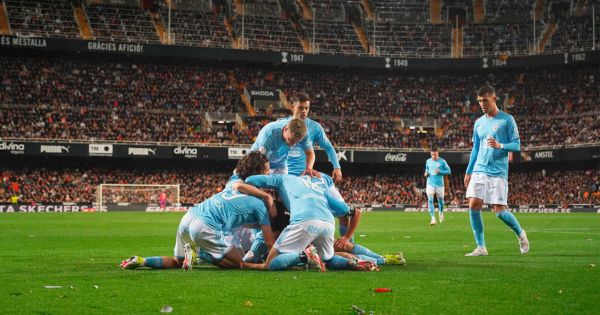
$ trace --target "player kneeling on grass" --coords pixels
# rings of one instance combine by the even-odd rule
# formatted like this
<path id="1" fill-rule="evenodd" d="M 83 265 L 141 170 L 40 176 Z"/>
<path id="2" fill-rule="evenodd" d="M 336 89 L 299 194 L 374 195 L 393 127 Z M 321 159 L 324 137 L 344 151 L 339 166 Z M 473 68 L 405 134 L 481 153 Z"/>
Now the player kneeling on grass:
<path id="1" fill-rule="evenodd" d="M 247 232 L 241 239 L 243 244 L 250 242 L 250 246 L 242 246 L 245 253 L 243 260 L 245 262 L 264 264 L 268 256 L 270 248 L 266 244 L 262 231 L 254 229 L 250 235 Z M 289 218 L 290 220 L 289 212 L 281 202 L 275 202 L 277 211 L 277 216 L 271 219 L 271 227 L 275 239 L 277 239 L 281 233 L 289 224 Z"/>
<path id="2" fill-rule="evenodd" d="M 270 270 L 284 270 L 290 267 L 308 264 L 319 268 L 322 272 L 326 271 L 326 267 L 334 269 L 373 270 L 377 268 L 370 262 L 363 262 L 334 255 L 334 215 L 341 216 L 348 214 L 351 209 L 339 196 L 335 196 L 328 188 L 325 179 L 306 175 L 298 177 L 284 174 L 276 174 L 268 176 L 262 175 L 251 176 L 246 179 L 246 183 L 262 188 L 276 189 L 283 204 L 290 212 L 290 224 L 284 229 L 267 257 L 266 264 Z M 334 182 L 328 175 L 327 179 Z"/>
<path id="3" fill-rule="evenodd" d="M 262 230 L 266 244 L 269 248 L 273 245 L 274 240 L 270 226 L 268 210 L 264 203 L 258 198 L 241 193 L 231 188 L 226 188 L 221 192 L 195 206 L 182 218 L 177 233 L 174 257 L 162 256 L 149 257 L 145 258 L 135 256 L 121 263 L 122 269 L 134 269 L 140 267 L 147 267 L 155 269 L 174 268 L 190 269 L 193 262 L 193 251 L 208 254 L 213 264 L 222 268 L 253 268 L 262 269 L 262 265 L 246 263 L 242 261 L 243 254 L 239 244 L 239 240 L 233 237 L 232 229 L 242 226 L 253 226 Z M 267 173 L 269 169 L 268 160 L 261 154 L 257 152 L 252 152 L 238 162 L 237 175 L 243 179 L 250 175 Z M 256 167 L 246 167 L 252 165 Z"/>

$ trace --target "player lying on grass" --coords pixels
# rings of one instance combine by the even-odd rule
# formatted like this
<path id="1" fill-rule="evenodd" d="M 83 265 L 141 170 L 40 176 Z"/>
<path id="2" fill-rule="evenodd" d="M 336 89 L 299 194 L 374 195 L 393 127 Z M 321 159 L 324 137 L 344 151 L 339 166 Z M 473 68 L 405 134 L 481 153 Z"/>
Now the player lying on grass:
<path id="1" fill-rule="evenodd" d="M 155 269 L 174 268 L 191 268 L 193 260 L 192 255 L 193 251 L 209 255 L 214 265 L 223 268 L 259 268 L 263 266 L 242 262 L 243 255 L 238 239 L 234 238 L 232 230 L 238 227 L 245 226 L 260 228 L 263 233 L 267 247 L 271 247 L 274 242 L 269 220 L 269 216 L 266 205 L 258 198 L 244 194 L 232 189 L 233 185 L 228 185 L 226 189 L 190 209 L 182 219 L 177 232 L 176 243 L 173 257 L 165 256 L 157 256 L 144 258 L 135 256 L 121 263 L 122 269 L 134 269 L 140 267 L 147 267 Z M 252 152 L 239 161 L 236 175 L 243 179 L 251 175 L 268 173 L 269 168 L 268 159 L 258 152 Z"/>
<path id="2" fill-rule="evenodd" d="M 302 176 L 298 177 L 284 174 L 276 174 L 272 175 L 257 175 L 248 177 L 245 182 L 260 188 L 268 188 L 276 190 L 283 204 L 290 212 L 290 224 L 283 231 L 270 251 L 266 261 L 266 266 L 271 270 L 282 270 L 307 263 L 316 266 L 322 271 L 326 271 L 326 266 L 333 269 L 371 270 L 374 265 L 368 262 L 363 262 L 334 255 L 334 216 L 343 216 L 349 214 L 350 208 L 343 200 L 339 194 L 335 195 L 328 187 L 326 180 L 333 182 L 330 176 L 320 177 Z"/>

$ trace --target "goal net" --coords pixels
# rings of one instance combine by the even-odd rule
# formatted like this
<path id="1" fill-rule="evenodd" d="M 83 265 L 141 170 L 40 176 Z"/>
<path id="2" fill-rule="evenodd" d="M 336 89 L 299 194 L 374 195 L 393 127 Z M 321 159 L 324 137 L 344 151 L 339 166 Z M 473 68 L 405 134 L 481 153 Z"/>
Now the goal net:
<path id="1" fill-rule="evenodd" d="M 159 184 L 155 185 L 147 184 L 101 184 L 97 187 L 96 196 L 97 207 L 103 211 L 109 210 L 138 211 L 168 211 L 172 209 L 179 209 L 180 203 L 180 184 Z"/>

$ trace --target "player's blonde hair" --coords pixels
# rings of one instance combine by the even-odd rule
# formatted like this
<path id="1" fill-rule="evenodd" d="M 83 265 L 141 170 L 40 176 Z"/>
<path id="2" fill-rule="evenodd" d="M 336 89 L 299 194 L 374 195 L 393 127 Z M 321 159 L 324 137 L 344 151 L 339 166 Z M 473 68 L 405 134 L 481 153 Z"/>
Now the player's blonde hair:
<path id="1" fill-rule="evenodd" d="M 307 128 L 305 122 L 300 118 L 293 118 L 288 122 L 287 127 L 295 140 L 300 140 L 304 138 L 307 134 Z"/>

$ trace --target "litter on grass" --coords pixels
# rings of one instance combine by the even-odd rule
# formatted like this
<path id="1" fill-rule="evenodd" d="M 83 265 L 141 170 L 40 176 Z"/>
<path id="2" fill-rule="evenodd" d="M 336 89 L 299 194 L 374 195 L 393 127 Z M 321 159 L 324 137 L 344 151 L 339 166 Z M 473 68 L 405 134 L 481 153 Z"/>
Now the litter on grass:
<path id="1" fill-rule="evenodd" d="M 160 311 L 162 313 L 171 313 L 173 311 L 173 307 L 169 306 L 170 305 L 166 305 L 162 307 Z"/>

